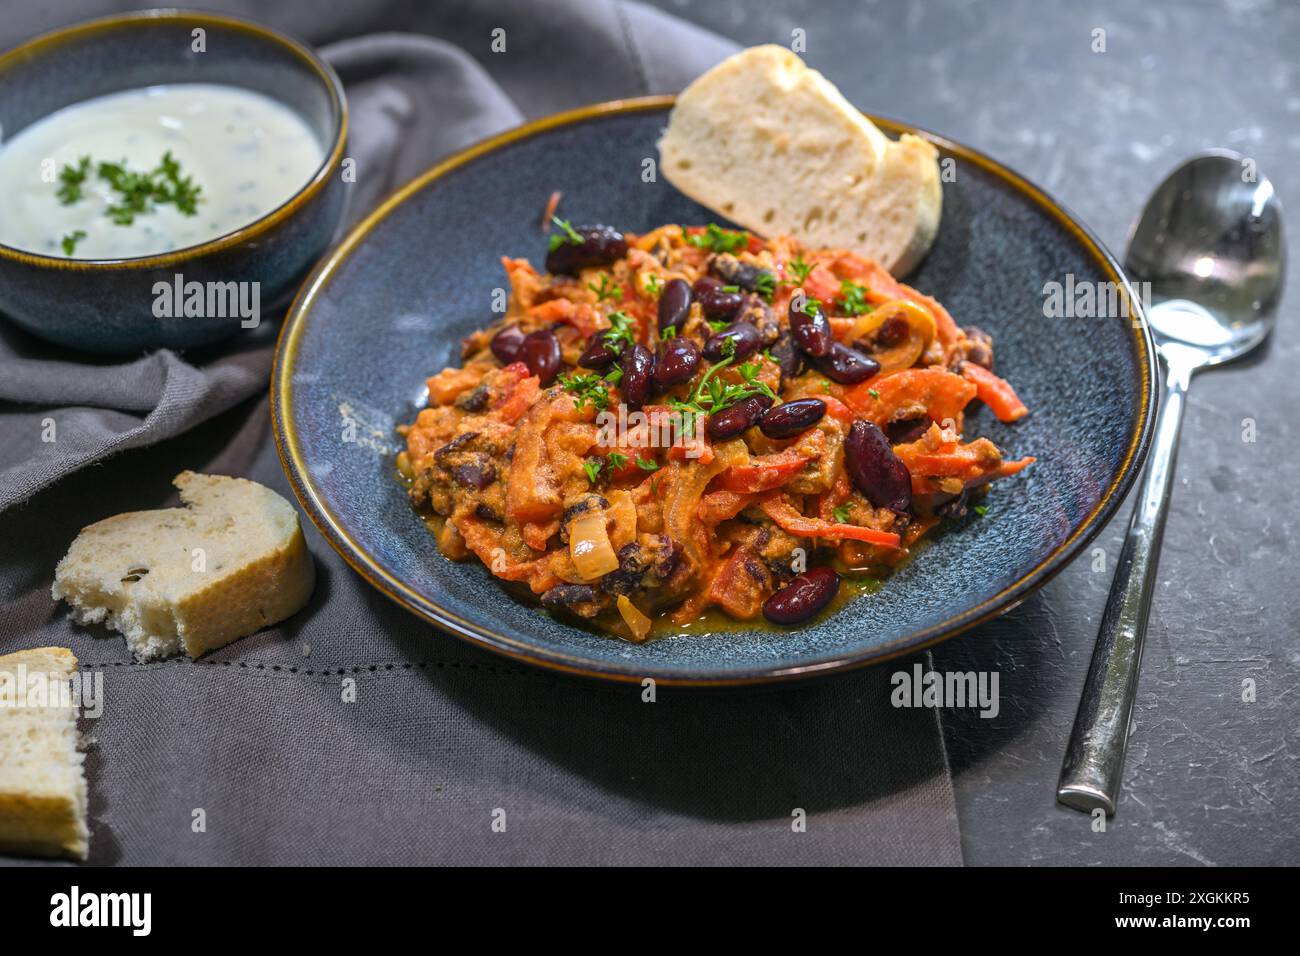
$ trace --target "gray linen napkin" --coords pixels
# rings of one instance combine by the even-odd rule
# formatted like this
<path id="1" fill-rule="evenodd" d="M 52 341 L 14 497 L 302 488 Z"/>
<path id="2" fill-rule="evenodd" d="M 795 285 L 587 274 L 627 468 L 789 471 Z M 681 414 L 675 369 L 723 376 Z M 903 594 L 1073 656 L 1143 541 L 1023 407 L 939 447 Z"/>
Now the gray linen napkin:
<path id="1" fill-rule="evenodd" d="M 79 528 L 114 512 L 176 504 L 169 479 L 184 468 L 248 476 L 292 498 L 270 439 L 265 389 L 273 329 L 201 355 L 158 353 L 124 363 L 53 350 L 0 321 L 0 649 L 66 645 L 104 679 L 103 715 L 82 723 L 89 739 L 93 864 L 563 863 L 648 864 L 795 863 L 961 864 L 957 817 L 936 713 L 889 707 L 889 675 L 913 660 L 800 686 L 718 693 L 660 689 L 655 703 L 642 702 L 640 687 L 610 687 L 518 666 L 433 630 L 371 589 L 307 526 L 320 580 L 309 607 L 295 617 L 203 659 L 137 665 L 115 633 L 75 626 L 48 595 L 53 566 Z M 634 3 L 277 5 L 264 8 L 246 2 L 224 4 L 320 43 L 348 86 L 360 176 L 352 215 L 452 149 L 531 116 L 592 100 L 675 90 L 731 49 L 716 38 Z M 0 49 L 53 25 L 47 7 L 0 24 Z M 512 54 L 495 61 L 485 39 L 495 25 L 507 28 Z M 113 5 L 84 2 L 59 10 L 61 22 L 108 12 Z M 39 441 L 46 416 L 58 422 L 56 443 Z"/>

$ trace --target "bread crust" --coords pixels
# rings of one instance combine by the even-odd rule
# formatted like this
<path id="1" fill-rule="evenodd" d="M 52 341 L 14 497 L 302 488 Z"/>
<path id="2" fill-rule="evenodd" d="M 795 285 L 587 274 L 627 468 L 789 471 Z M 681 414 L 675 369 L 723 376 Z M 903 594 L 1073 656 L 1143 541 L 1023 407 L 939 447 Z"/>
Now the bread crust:
<path id="1" fill-rule="evenodd" d="M 680 191 L 759 235 L 790 234 L 811 246 L 851 249 L 877 261 L 900 277 L 921 262 L 936 237 L 942 212 L 942 191 L 935 146 L 909 133 L 893 142 L 847 101 L 832 84 L 785 47 L 766 45 L 742 51 L 699 77 L 678 98 L 659 148 L 663 173 Z"/>
<path id="2" fill-rule="evenodd" d="M 0 803 L 0 852 L 49 858 L 62 857 L 83 860 L 88 853 L 87 793 L 82 754 L 77 750 L 76 711 L 59 708 L 39 715 L 26 706 L 0 709 Z M 66 683 L 76 671 L 77 659 L 68 648 L 44 647 L 0 656 L 0 674 L 18 675 L 20 666 L 28 676 L 39 673 Z M 45 754 L 32 755 L 31 751 L 39 746 Z"/>
<path id="3" fill-rule="evenodd" d="M 72 604 L 74 618 L 83 623 L 101 623 L 124 634 L 137 659 L 148 660 L 183 652 L 195 658 L 293 615 L 307 603 L 315 585 L 315 568 L 295 508 L 271 490 L 245 479 L 186 472 L 174 479 L 186 507 L 116 515 L 83 529 L 57 567 L 51 594 Z"/>

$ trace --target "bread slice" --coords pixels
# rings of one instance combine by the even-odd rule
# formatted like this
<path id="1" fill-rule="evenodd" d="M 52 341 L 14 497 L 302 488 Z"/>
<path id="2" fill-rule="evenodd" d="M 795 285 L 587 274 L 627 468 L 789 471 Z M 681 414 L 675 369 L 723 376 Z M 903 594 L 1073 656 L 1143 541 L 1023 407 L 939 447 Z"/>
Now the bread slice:
<path id="1" fill-rule="evenodd" d="M 48 857 L 65 856 L 84 860 L 88 851 L 87 787 L 83 771 L 83 754 L 78 750 L 77 709 L 62 692 L 77 668 L 77 659 L 68 649 L 47 647 L 0 656 L 0 852 Z"/>
<path id="2" fill-rule="evenodd" d="M 878 261 L 898 277 L 907 273 L 927 254 L 938 229 L 943 204 L 936 148 L 910 133 L 893 142 L 848 102 L 832 84 L 784 46 L 764 45 L 741 51 L 699 77 L 679 95 L 659 147 L 662 172 L 682 192 L 746 228 L 763 235 L 790 234 L 813 247 L 849 248 Z"/>
<path id="3" fill-rule="evenodd" d="M 81 623 L 102 623 L 123 634 L 137 659 L 145 661 L 185 652 L 193 659 L 290 616 L 305 605 L 314 587 L 315 569 L 300 528 L 297 512 L 283 497 L 249 480 L 184 472 L 174 480 L 186 507 L 120 514 L 84 528 L 57 567 L 51 594 L 72 604 L 74 618 Z"/>

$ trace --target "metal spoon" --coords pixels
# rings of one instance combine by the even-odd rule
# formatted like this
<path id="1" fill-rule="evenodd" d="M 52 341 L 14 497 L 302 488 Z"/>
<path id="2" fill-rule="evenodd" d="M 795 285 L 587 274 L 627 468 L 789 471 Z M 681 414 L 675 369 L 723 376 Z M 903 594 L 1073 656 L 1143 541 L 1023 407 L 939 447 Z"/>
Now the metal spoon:
<path id="1" fill-rule="evenodd" d="M 1114 814 L 1162 536 L 1173 479 L 1177 443 L 1191 375 L 1200 369 L 1236 359 L 1264 342 L 1272 328 L 1285 270 L 1281 206 L 1268 179 L 1256 175 L 1253 162 L 1234 152 L 1218 150 L 1195 156 L 1169 175 L 1153 194 L 1130 235 L 1125 267 L 1133 283 L 1149 283 L 1151 302 L 1146 314 L 1164 367 L 1165 383 L 1145 478 L 1118 563 L 1058 785 L 1058 801 L 1086 813 L 1101 807 L 1107 815 Z"/>

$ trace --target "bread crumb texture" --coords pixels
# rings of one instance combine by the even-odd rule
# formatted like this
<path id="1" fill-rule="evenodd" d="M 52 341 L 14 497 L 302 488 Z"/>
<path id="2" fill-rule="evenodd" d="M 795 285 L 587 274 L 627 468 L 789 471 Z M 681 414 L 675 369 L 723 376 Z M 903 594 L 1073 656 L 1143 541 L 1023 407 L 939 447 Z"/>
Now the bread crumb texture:
<path id="1" fill-rule="evenodd" d="M 66 648 L 40 648 L 0 656 L 0 852 L 37 856 L 85 859 L 88 850 L 87 787 L 83 770 L 84 755 L 79 751 L 75 706 L 68 706 L 68 695 L 55 690 L 55 685 L 64 688 L 76 670 L 77 658 Z M 37 694 L 29 692 L 35 681 L 45 682 L 47 689 Z"/>
<path id="2" fill-rule="evenodd" d="M 282 497 L 260 484 L 244 479 L 185 472 L 174 479 L 185 507 L 120 514 L 84 528 L 57 567 L 51 594 L 70 603 L 75 621 L 102 624 L 123 634 L 137 660 L 148 661 L 184 652 L 194 658 L 286 618 L 305 606 L 315 584 L 315 568 L 303 537 L 296 510 Z"/>
<path id="3" fill-rule="evenodd" d="M 876 260 L 900 277 L 922 260 L 937 234 L 943 201 L 936 148 L 927 141 L 907 133 L 894 142 L 843 97 L 836 87 L 787 48 L 766 44 L 737 53 L 698 78 L 678 97 L 660 146 L 661 167 L 671 183 L 687 195 L 759 235 L 790 234 L 809 246 L 851 249 Z"/>

